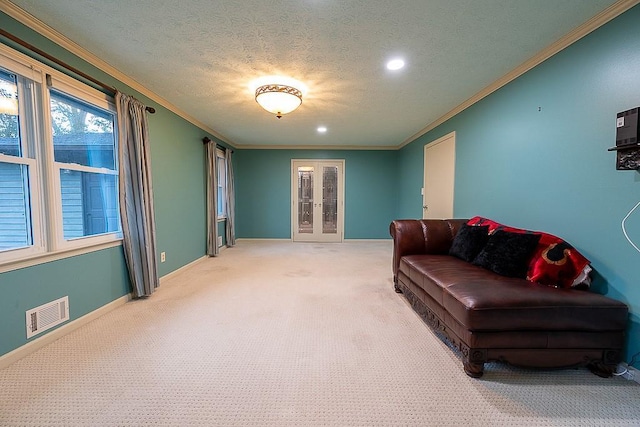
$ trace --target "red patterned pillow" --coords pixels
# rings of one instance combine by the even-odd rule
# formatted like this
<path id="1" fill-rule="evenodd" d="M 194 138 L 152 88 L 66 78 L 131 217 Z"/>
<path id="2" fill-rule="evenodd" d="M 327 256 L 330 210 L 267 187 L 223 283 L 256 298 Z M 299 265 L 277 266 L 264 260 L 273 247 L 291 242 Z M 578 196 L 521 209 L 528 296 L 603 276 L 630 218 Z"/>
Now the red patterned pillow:
<path id="1" fill-rule="evenodd" d="M 541 236 L 538 245 L 531 258 L 527 273 L 527 280 L 550 286 L 562 288 L 569 288 L 573 286 L 575 280 L 590 263 L 587 259 L 568 243 L 562 239 L 548 233 L 526 230 L 507 226 L 486 218 L 476 216 L 468 221 L 467 225 L 488 226 L 490 235 L 497 229 L 514 232 L 539 234 Z"/>
<path id="2" fill-rule="evenodd" d="M 567 242 L 555 236 L 545 233 L 540 233 L 541 237 L 536 251 L 530 263 L 527 276 L 528 280 L 550 286 L 565 288 L 571 288 L 575 280 L 590 262 L 581 254 Z"/>

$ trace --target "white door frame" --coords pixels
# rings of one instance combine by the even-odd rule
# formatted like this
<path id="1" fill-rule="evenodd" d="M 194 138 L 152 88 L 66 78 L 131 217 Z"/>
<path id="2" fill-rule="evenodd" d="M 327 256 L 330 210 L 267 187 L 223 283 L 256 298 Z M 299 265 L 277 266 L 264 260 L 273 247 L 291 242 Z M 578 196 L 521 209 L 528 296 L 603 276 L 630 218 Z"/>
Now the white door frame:
<path id="1" fill-rule="evenodd" d="M 423 182 L 422 217 L 427 218 L 444 219 L 453 218 L 454 208 L 455 174 L 455 156 L 456 132 L 454 131 L 424 145 Z M 451 170 L 447 170 L 447 174 L 443 176 L 439 177 L 441 182 L 439 184 L 442 190 L 446 192 L 443 198 L 446 204 L 441 210 L 439 216 L 436 208 L 434 215 L 429 215 L 428 203 L 427 198 L 428 194 L 427 187 L 427 160 L 428 150 L 440 144 L 448 141 L 452 141 L 453 155 L 452 159 Z"/>
<path id="2" fill-rule="evenodd" d="M 343 242 L 344 238 L 344 207 L 345 185 L 345 159 L 291 159 L 291 241 L 328 242 Z M 297 167 L 302 165 L 313 166 L 321 166 L 324 164 L 337 164 L 339 168 L 338 179 L 338 191 L 337 195 L 338 199 L 337 212 L 337 231 L 336 235 L 330 234 L 323 235 L 328 238 L 314 239 L 296 239 L 297 215 Z"/>

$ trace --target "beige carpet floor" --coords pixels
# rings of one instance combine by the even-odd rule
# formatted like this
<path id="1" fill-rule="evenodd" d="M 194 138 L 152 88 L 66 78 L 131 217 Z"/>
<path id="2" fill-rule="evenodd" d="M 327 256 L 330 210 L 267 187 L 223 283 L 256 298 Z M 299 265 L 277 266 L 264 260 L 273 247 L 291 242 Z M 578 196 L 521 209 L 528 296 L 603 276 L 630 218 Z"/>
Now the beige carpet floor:
<path id="1" fill-rule="evenodd" d="M 219 258 L 207 259 L 168 279 L 150 299 L 130 302 L 0 371 L 0 426 L 482 426 L 640 426 L 640 385 L 620 378 L 601 379 L 584 369 L 541 371 L 519 369 L 499 364 L 487 364 L 485 377 L 477 381 L 464 375 L 458 355 L 441 342 L 392 288 L 390 266 L 391 242 L 350 242 L 342 244 L 298 244 L 274 241 L 240 241 L 237 247 L 223 251 Z"/>

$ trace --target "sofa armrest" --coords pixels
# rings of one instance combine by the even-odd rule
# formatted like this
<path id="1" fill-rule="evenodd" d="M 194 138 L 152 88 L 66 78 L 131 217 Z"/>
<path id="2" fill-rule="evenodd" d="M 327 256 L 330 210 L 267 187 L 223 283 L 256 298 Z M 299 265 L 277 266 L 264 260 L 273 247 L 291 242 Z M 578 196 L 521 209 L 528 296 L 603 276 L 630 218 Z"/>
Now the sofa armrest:
<path id="1" fill-rule="evenodd" d="M 454 238 L 462 224 L 468 221 L 467 219 L 448 219 L 444 220 L 432 219 L 417 220 L 414 219 L 410 220 L 395 220 L 390 223 L 390 234 L 393 239 L 393 255 L 392 266 L 394 282 L 397 286 L 397 274 L 401 258 L 406 255 L 425 254 L 447 254 Z"/>

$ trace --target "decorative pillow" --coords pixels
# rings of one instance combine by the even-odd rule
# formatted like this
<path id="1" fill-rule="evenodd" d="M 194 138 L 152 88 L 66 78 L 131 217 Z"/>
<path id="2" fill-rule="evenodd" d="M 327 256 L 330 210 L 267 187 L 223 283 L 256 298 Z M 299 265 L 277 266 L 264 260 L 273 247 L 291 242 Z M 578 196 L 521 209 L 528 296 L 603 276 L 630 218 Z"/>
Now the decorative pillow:
<path id="1" fill-rule="evenodd" d="M 489 226 L 489 234 L 499 230 L 517 233 L 523 233 L 536 234 L 540 236 L 539 242 L 530 260 L 526 276 L 527 280 L 545 285 L 562 288 L 570 288 L 589 280 L 588 273 L 584 273 L 590 261 L 564 240 L 551 234 L 540 232 L 535 232 L 507 226 L 483 217 L 477 216 L 470 219 L 466 224 L 477 226 Z M 580 275 L 586 275 L 585 279 L 581 279 Z"/>
<path id="2" fill-rule="evenodd" d="M 589 264 L 589 260 L 584 257 L 567 242 L 555 236 L 545 233 L 539 233 L 541 237 L 537 248 L 531 261 L 527 275 L 528 280 L 550 286 L 562 288 L 570 288 Z"/>
<path id="3" fill-rule="evenodd" d="M 529 233 L 517 233 L 500 230 L 496 230 L 489 238 L 488 242 L 472 262 L 474 264 L 488 269 L 498 274 L 511 277 L 526 278 L 530 258 L 537 246 L 541 235 Z"/>
<path id="4" fill-rule="evenodd" d="M 488 241 L 489 237 L 489 226 L 471 226 L 464 223 L 454 238 L 448 254 L 468 262 L 472 262 Z"/>

